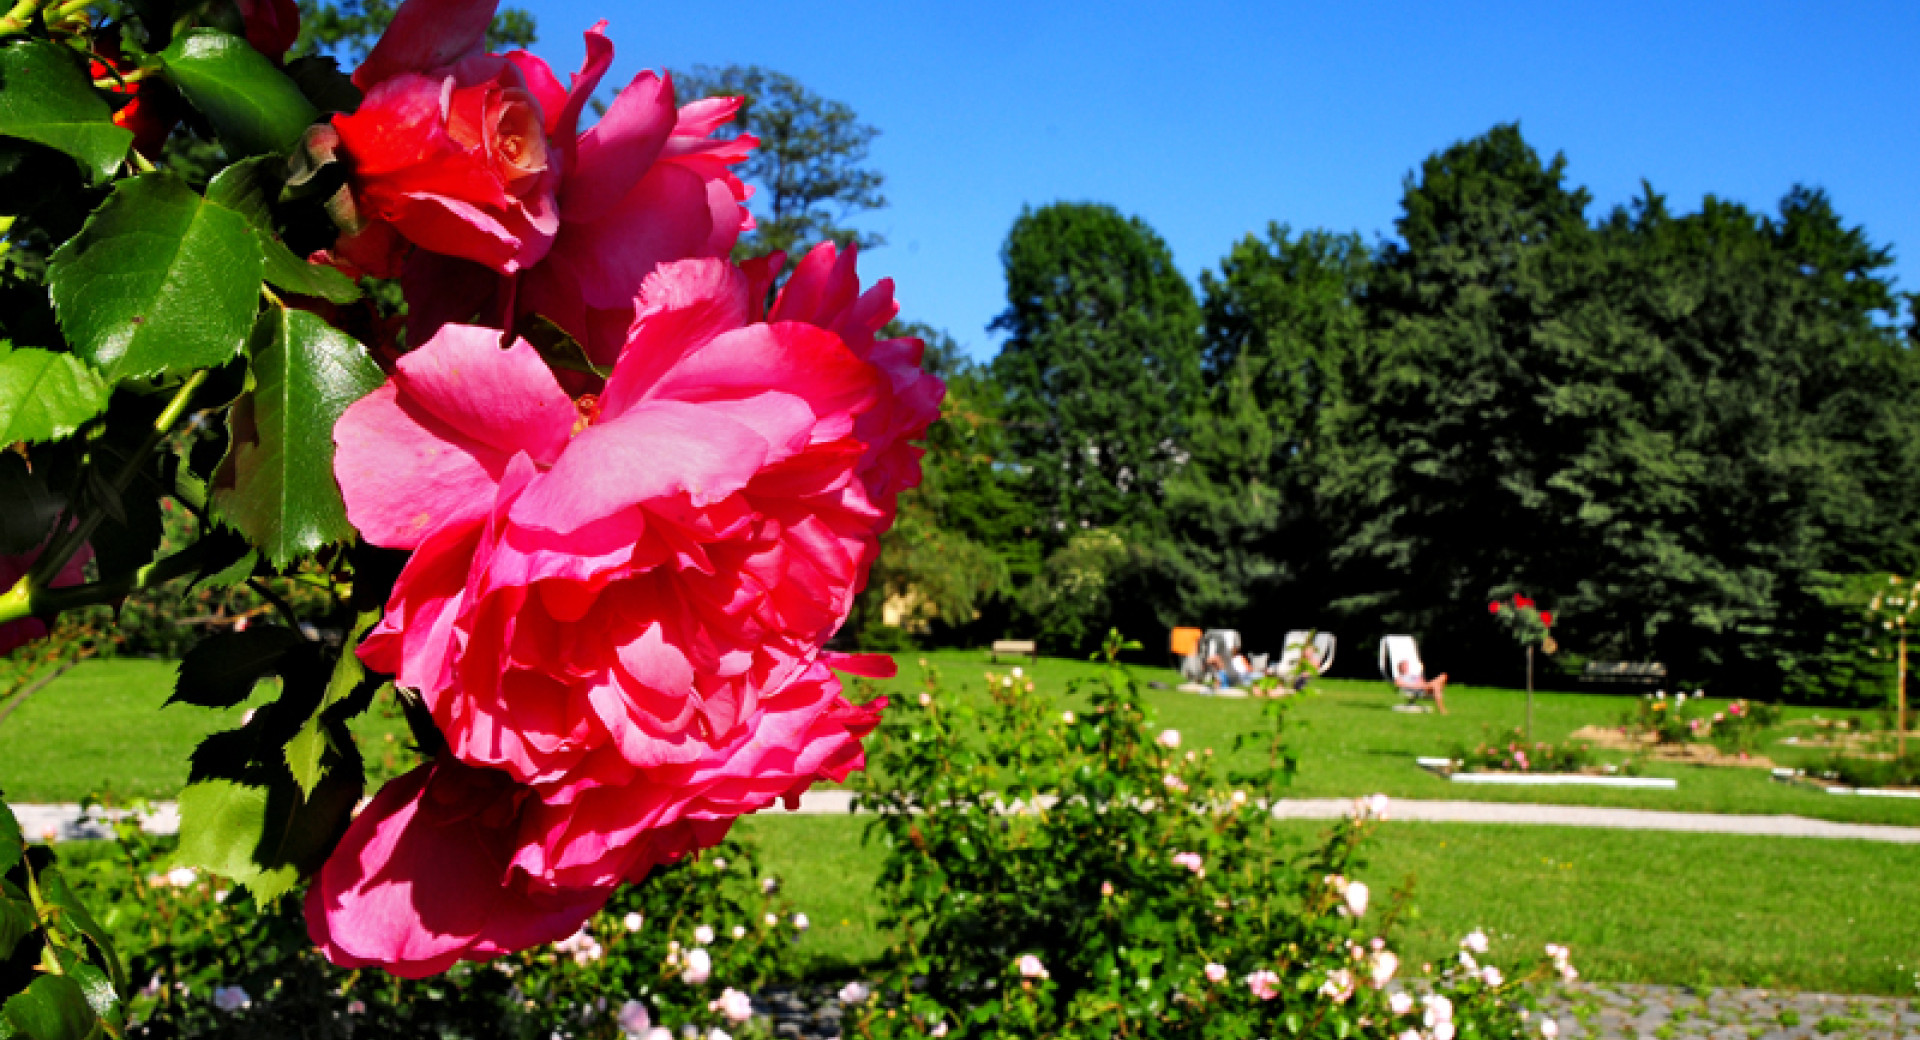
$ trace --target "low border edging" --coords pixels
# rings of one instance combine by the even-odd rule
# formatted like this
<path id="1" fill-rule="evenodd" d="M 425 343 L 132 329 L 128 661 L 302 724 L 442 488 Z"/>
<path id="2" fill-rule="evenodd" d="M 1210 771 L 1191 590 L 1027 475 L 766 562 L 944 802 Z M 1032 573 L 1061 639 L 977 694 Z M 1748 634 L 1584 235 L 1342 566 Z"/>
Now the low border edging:
<path id="1" fill-rule="evenodd" d="M 1452 772 L 1453 759 L 1422 757 L 1415 759 L 1420 766 L 1445 777 L 1452 783 L 1510 786 L 1581 786 L 1668 790 L 1677 789 L 1678 781 L 1672 778 L 1652 777 L 1598 776 L 1579 774 L 1511 773 Z"/>
<path id="2" fill-rule="evenodd" d="M 1775 780 L 1798 786 L 1820 790 L 1832 795 L 1851 795 L 1855 796 L 1908 799 L 1920 799 L 1920 791 L 1883 788 L 1857 788 L 1834 784 L 1819 783 L 1805 776 L 1804 771 L 1785 768 L 1776 768 L 1771 773 Z"/>

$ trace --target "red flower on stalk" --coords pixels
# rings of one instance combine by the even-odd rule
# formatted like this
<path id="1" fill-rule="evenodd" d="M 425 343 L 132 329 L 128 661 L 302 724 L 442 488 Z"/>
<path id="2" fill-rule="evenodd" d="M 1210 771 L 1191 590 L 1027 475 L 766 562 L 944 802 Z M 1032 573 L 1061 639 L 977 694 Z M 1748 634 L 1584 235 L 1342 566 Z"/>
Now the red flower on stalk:
<path id="1" fill-rule="evenodd" d="M 1489 614 L 1499 614 L 1501 604 L 1497 601 L 1493 601 L 1488 604 Z"/>
<path id="2" fill-rule="evenodd" d="M 1553 623 L 1553 614 L 1549 611 L 1540 611 L 1540 617 L 1543 625 L 1550 627 Z"/>

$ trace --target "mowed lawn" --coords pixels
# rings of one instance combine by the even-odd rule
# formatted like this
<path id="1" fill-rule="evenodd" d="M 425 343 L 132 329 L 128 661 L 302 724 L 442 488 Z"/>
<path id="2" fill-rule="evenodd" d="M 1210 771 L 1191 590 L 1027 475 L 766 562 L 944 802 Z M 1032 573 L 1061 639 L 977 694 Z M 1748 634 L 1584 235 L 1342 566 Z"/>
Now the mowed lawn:
<path id="1" fill-rule="evenodd" d="M 1920 957 L 1920 879 L 1914 847 L 1863 842 L 1389 821 L 1379 834 L 1365 876 L 1382 895 L 1412 875 L 1419 913 L 1406 924 L 1399 944 L 1414 961 L 1446 957 L 1461 933 L 1482 926 L 1495 938 L 1502 964 L 1515 964 L 1549 941 L 1570 943 L 1589 979 L 1707 985 L 1749 985 L 1911 995 Z M 1389 710 L 1398 698 L 1384 683 L 1330 680 L 1293 704 L 1292 744 L 1302 761 L 1295 796 L 1348 796 L 1381 791 L 1397 797 L 1519 800 L 1748 813 L 1789 813 L 1842 820 L 1920 825 L 1920 804 L 1823 795 L 1778 785 L 1761 771 L 1651 766 L 1647 772 L 1680 778 L 1677 792 L 1558 789 L 1500 790 L 1450 784 L 1416 768 L 1414 756 L 1440 753 L 1522 720 L 1524 694 L 1467 687 L 1449 693 L 1452 716 L 1406 715 Z M 161 707 L 172 687 L 173 664 L 143 660 L 90 661 L 39 693 L 0 727 L 0 789 L 14 801 L 75 800 L 93 791 L 120 797 L 170 797 L 185 780 L 187 753 L 204 734 L 238 724 L 244 705 L 223 713 L 184 705 Z M 760 842 L 766 868 L 785 877 L 791 897 L 817 923 L 803 945 L 819 971 L 855 973 L 885 951 L 873 887 L 883 850 L 862 843 L 863 820 L 845 817 L 761 816 L 743 821 L 741 833 Z M 1182 730 L 1188 748 L 1211 747 L 1230 757 L 1234 735 L 1260 725 L 1260 704 L 1155 690 L 1147 696 L 1161 724 Z M 921 686 L 921 659 L 941 672 L 940 695 L 984 702 L 985 674 L 1014 666 L 989 663 L 984 652 L 899 654 L 903 674 L 876 688 L 909 696 Z M 1615 723 L 1631 697 L 1542 693 L 1535 701 L 1538 736 L 1556 740 L 1582 725 Z M 391 775 L 411 761 L 402 721 L 378 707 L 356 723 L 356 735 L 377 773 Z M 1019 662 L 1065 707 L 1079 703 L 1066 684 L 1098 673 L 1087 662 Z M 1302 821 L 1288 829 L 1307 841 L 1322 825 Z M 1173 681 L 1165 669 L 1140 669 L 1140 680 Z M 1790 749 L 1768 748 L 1785 763 L 1800 761 Z"/>
<path id="2" fill-rule="evenodd" d="M 1349 797 L 1378 791 L 1401 798 L 1531 802 L 1755 814 L 1791 814 L 1832 820 L 1920 826 L 1920 801 L 1831 795 L 1773 781 L 1766 770 L 1645 763 L 1644 774 L 1677 778 L 1677 791 L 1588 788 L 1500 788 L 1451 783 L 1417 767 L 1415 757 L 1445 755 L 1456 747 L 1503 734 L 1525 720 L 1524 692 L 1471 686 L 1449 689 L 1449 715 L 1395 713 L 1399 697 L 1386 683 L 1329 678 L 1291 702 L 1289 732 L 1300 766 L 1290 793 L 1297 797 Z M 223 712 L 181 704 L 161 708 L 172 688 L 173 662 L 126 659 L 87 662 L 40 691 L 0 727 L 0 789 L 13 801 L 74 801 L 88 794 L 109 791 L 118 797 L 170 797 L 184 783 L 190 749 L 210 732 L 237 725 L 244 706 Z M 1262 727 L 1261 703 L 1148 689 L 1147 699 L 1162 725 L 1181 730 L 1190 749 L 1210 747 L 1231 760 L 1235 735 Z M 982 651 L 943 651 L 896 655 L 901 672 L 894 680 L 856 685 L 896 695 L 913 695 L 924 682 L 923 661 L 938 673 L 943 694 L 985 704 L 985 672 L 1010 670 L 1017 662 L 991 663 Z M 1625 695 L 1542 693 L 1535 695 L 1536 739 L 1558 741 L 1585 725 L 1615 725 L 1635 700 Z M 412 762 L 405 725 L 385 700 L 353 725 L 365 755 L 378 776 L 389 776 Z M 1046 658 L 1018 663 L 1066 708 L 1084 704 L 1067 690 L 1072 681 L 1098 675 L 1098 666 L 1085 662 Z M 1761 750 L 1781 765 L 1810 766 L 1822 753 L 1774 743 Z M 1170 669 L 1137 668 L 1140 682 L 1177 682 Z M 1831 718 L 1860 714 L 1826 709 L 1788 708 L 1789 719 L 1819 714 Z M 1602 760 L 1624 757 L 1601 751 Z"/>
<path id="3" fill-rule="evenodd" d="M 1920 826 L 1920 800 L 1839 796 L 1773 781 L 1767 769 L 1692 766 L 1646 761 L 1642 775 L 1676 777 L 1679 788 L 1670 791 L 1568 787 L 1493 787 L 1453 783 L 1416 766 L 1416 757 L 1447 755 L 1457 747 L 1503 736 L 1525 722 L 1525 691 L 1469 686 L 1448 687 L 1449 715 L 1396 713 L 1401 696 L 1383 681 L 1329 679 L 1314 683 L 1307 695 L 1291 698 L 1288 738 L 1300 766 L 1289 795 L 1296 797 L 1349 797 L 1376 792 L 1403 798 L 1550 803 L 1747 814 L 1790 814 L 1840 821 Z M 1071 681 L 1095 677 L 1101 669 L 1092 663 L 1050 659 L 991 662 L 984 651 L 898 653 L 899 676 L 872 685 L 884 693 L 912 696 L 922 687 L 927 666 L 938 674 L 943 693 L 985 704 L 985 674 L 1021 667 L 1034 676 L 1041 692 L 1058 695 L 1063 708 L 1079 708 L 1085 700 L 1066 693 Z M 1232 761 L 1235 736 L 1263 727 L 1262 703 L 1150 689 L 1145 696 L 1161 725 L 1182 731 L 1185 748 L 1210 748 Z M 1635 696 L 1580 693 L 1537 693 L 1534 698 L 1534 738 L 1557 743 L 1585 725 L 1616 725 L 1634 706 Z M 1782 766 L 1808 766 L 1823 758 L 1823 752 L 1771 743 L 1759 750 Z M 1787 719 L 1855 717 L 1865 713 L 1788 707 Z M 1166 668 L 1135 668 L 1138 681 L 1176 684 L 1178 677 Z M 1600 761 L 1624 760 L 1625 753 L 1598 751 Z M 1242 761 L 1255 766 L 1261 754 L 1249 749 Z M 1773 739 L 1808 730 L 1785 726 Z M 1716 709 L 1726 702 L 1707 700 Z"/>
<path id="4" fill-rule="evenodd" d="M 1412 966 L 1449 958 L 1464 933 L 1482 927 L 1495 943 L 1488 961 L 1509 968 L 1530 963 L 1548 941 L 1570 945 L 1584 977 L 1600 981 L 1778 988 L 1913 996 L 1920 963 L 1920 882 L 1913 847 L 1851 841 L 1387 821 L 1374 838 L 1366 867 L 1357 872 L 1381 898 L 1412 877 L 1416 911 L 1401 927 L 1395 944 Z M 784 877 L 786 894 L 816 922 L 804 949 L 824 971 L 845 971 L 883 955 L 886 939 L 872 887 L 885 855 L 878 843 L 862 844 L 865 823 L 856 817 L 778 816 L 748 817 L 739 830 L 759 843 L 763 868 Z M 1285 828 L 1302 842 L 1313 840 L 1323 826 L 1300 820 Z"/>

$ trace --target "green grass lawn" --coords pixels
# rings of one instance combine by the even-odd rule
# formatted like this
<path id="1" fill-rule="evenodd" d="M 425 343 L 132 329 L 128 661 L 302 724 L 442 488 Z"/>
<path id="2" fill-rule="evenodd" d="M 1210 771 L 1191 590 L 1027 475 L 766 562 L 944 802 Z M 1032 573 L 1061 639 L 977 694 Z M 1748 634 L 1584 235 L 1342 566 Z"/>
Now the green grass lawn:
<path id="1" fill-rule="evenodd" d="M 1397 944 L 1412 966 L 1452 956 L 1459 937 L 1478 926 L 1494 940 L 1492 964 L 1530 963 L 1546 942 L 1568 943 L 1584 976 L 1590 980 L 1712 986 L 1749 986 L 1912 996 L 1920 954 L 1920 881 L 1911 847 L 1847 841 L 1389 821 L 1378 833 L 1367 868 L 1357 872 L 1382 897 L 1412 876 L 1417 915 L 1404 924 Z M 788 894 L 817 924 L 804 943 L 805 952 L 828 969 L 871 960 L 885 951 L 871 889 L 884 855 L 879 845 L 862 845 L 863 821 L 847 817 L 756 816 L 740 823 L 741 833 L 760 843 L 763 867 L 784 877 Z M 1318 833 L 1318 826 L 1303 822 L 1288 827 L 1304 841 Z"/>
<path id="2" fill-rule="evenodd" d="M 1920 801 L 1833 796 L 1772 781 L 1765 770 L 1648 764 L 1646 773 L 1680 780 L 1674 792 L 1580 788 L 1491 788 L 1450 783 L 1415 766 L 1416 756 L 1439 755 L 1518 725 L 1524 719 L 1524 693 L 1468 685 L 1449 689 L 1450 716 L 1401 714 L 1390 710 L 1399 698 L 1385 683 L 1327 679 L 1294 703 L 1290 733 L 1301 766 L 1291 792 L 1296 797 L 1347 797 L 1376 791 L 1403 798 L 1560 803 L 1732 813 L 1791 814 L 1842 821 L 1920 825 Z M 87 662 L 42 690 L 0 727 L 0 790 L 16 801 L 74 800 L 107 789 L 122 797 L 168 797 L 185 781 L 187 752 L 207 733 L 237 724 L 239 711 L 217 712 L 185 704 L 161 708 L 172 687 L 173 663 L 129 659 Z M 1147 699 L 1163 725 L 1182 730 L 1189 748 L 1211 747 L 1230 757 L 1234 735 L 1260 726 L 1260 704 L 1150 689 Z M 921 683 L 920 659 L 936 667 L 949 694 L 984 700 L 984 672 L 1013 664 L 992 665 L 981 651 L 944 651 L 898 655 L 902 674 L 876 686 L 890 693 L 911 695 Z M 1540 693 L 1534 698 L 1537 739 L 1559 741 L 1583 725 L 1615 723 L 1633 702 L 1630 695 Z M 404 722 L 378 707 L 355 722 L 354 731 L 377 775 L 391 775 L 410 763 Z M 1070 680 L 1098 673 L 1092 664 L 1057 659 L 1021 663 L 1065 706 L 1076 706 L 1065 690 Z M 1783 765 L 1810 765 L 1818 753 L 1774 744 L 1763 750 Z M 1140 681 L 1176 682 L 1169 669 L 1137 668 Z M 1789 707 L 1788 718 L 1850 713 Z"/>
<path id="3" fill-rule="evenodd" d="M 130 658 L 87 661 L 42 689 L 0 725 L 0 789 L 11 802 L 76 801 L 90 794 L 110 794 L 118 799 L 173 797 L 187 779 L 189 754 L 206 735 L 239 725 L 247 704 L 220 711 L 182 703 L 163 707 L 173 690 L 176 662 Z M 375 774 L 391 776 L 411 761 L 404 721 L 377 708 L 358 719 L 352 727 Z M 266 693 L 257 691 L 251 704 L 266 700 Z"/>
<path id="4" fill-rule="evenodd" d="M 1678 778 L 1676 791 L 1565 787 L 1508 788 L 1455 784 L 1417 767 L 1417 756 L 1444 756 L 1457 747 L 1504 734 L 1525 720 L 1525 692 L 1473 686 L 1448 687 L 1448 716 L 1393 712 L 1401 697 L 1387 683 L 1333 679 L 1316 683 L 1308 695 L 1293 698 L 1289 733 L 1300 764 L 1291 797 L 1346 797 L 1375 792 L 1403 798 L 1549 803 L 1752 814 L 1792 814 L 1840 821 L 1920 825 L 1920 801 L 1837 796 L 1779 783 L 1763 769 L 1645 763 L 1644 774 Z M 1162 725 L 1181 730 L 1188 748 L 1211 747 L 1231 761 L 1234 736 L 1262 726 L 1259 702 L 1198 696 L 1170 690 L 1148 690 L 1147 699 Z M 1014 663 L 990 664 L 985 653 L 966 650 L 897 655 L 901 675 L 877 685 L 888 693 L 912 695 L 920 687 L 922 659 L 939 671 L 945 691 L 983 702 L 986 670 L 1007 671 Z M 1535 738 L 1558 743 L 1584 725 L 1615 725 L 1636 699 L 1629 695 L 1537 693 L 1534 705 Z M 1043 659 L 1018 663 L 1035 677 L 1041 691 L 1060 695 L 1064 707 L 1079 706 L 1065 691 L 1070 680 L 1097 675 L 1098 667 L 1084 662 Z M 1819 760 L 1821 753 L 1772 743 L 1761 750 L 1781 765 L 1804 766 Z M 1787 708 L 1788 720 L 1819 714 L 1832 718 L 1862 714 L 1828 709 Z M 1178 682 L 1168 669 L 1141 668 L 1134 671 L 1141 681 Z M 1255 765 L 1255 751 L 1247 751 L 1247 765 Z M 1599 752 L 1601 760 L 1626 756 Z"/>
<path id="5" fill-rule="evenodd" d="M 1402 934 L 1402 948 L 1414 959 L 1446 956 L 1461 933 L 1483 926 L 1516 958 L 1550 940 L 1570 943 L 1589 978 L 1686 984 L 1753 985 L 1911 995 L 1920 949 L 1920 879 L 1911 847 L 1855 842 L 1556 828 L 1390 822 L 1382 830 L 1367 877 L 1383 895 L 1410 874 L 1417 878 L 1419 915 Z M 1649 772 L 1681 779 L 1674 793 L 1563 789 L 1498 790 L 1449 784 L 1414 767 L 1414 756 L 1440 753 L 1522 719 L 1523 694 L 1468 687 L 1449 692 L 1452 716 L 1404 715 L 1388 710 L 1398 697 L 1383 683 L 1329 681 L 1294 705 L 1294 745 L 1301 757 L 1296 796 L 1349 796 L 1381 790 L 1397 797 L 1544 801 L 1746 813 L 1792 813 L 1843 820 L 1920 824 L 1920 804 L 1829 796 L 1778 785 L 1759 771 L 1652 766 Z M 0 728 L 0 789 L 15 801 L 71 800 L 106 789 L 121 797 L 169 797 L 184 782 L 187 752 L 207 733 L 236 724 L 242 708 L 219 712 L 183 705 L 161 708 L 172 687 L 173 664 L 142 659 L 89 662 L 37 694 Z M 848 972 L 884 953 L 872 886 L 882 855 L 860 841 L 861 821 L 834 817 L 752 817 L 740 824 L 816 924 L 803 946 L 819 971 Z M 1181 729 L 1188 748 L 1213 747 L 1229 755 L 1234 734 L 1259 725 L 1259 704 L 1152 690 L 1148 699 L 1164 725 Z M 1557 740 L 1582 725 L 1616 722 L 1631 698 L 1543 693 L 1535 701 L 1539 738 Z M 897 694 L 917 689 L 920 656 L 941 669 L 947 696 L 982 698 L 989 663 L 981 652 L 902 654 L 903 675 L 879 686 Z M 392 774 L 409 761 L 401 720 L 376 708 L 356 724 L 356 734 L 377 772 Z M 1082 662 L 1044 660 L 1023 665 L 1068 706 L 1067 681 L 1096 671 Z M 1140 679 L 1170 681 L 1171 672 L 1142 669 Z M 1303 838 L 1319 825 L 1299 823 Z"/>

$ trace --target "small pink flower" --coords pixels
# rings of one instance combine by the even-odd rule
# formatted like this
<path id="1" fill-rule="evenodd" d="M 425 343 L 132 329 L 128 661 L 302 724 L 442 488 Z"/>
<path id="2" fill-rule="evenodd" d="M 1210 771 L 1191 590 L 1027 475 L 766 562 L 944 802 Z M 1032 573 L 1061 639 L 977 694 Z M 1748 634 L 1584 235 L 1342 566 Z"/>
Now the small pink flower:
<path id="1" fill-rule="evenodd" d="M 1103 898 L 1109 898 L 1113 896 L 1115 891 L 1111 882 L 1102 882 L 1101 889 L 1101 894 Z"/>
<path id="2" fill-rule="evenodd" d="M 1352 997 L 1355 991 L 1355 981 L 1351 971 L 1344 967 L 1330 972 L 1319 991 L 1321 995 L 1328 997 L 1338 1004 L 1343 1004 Z"/>
<path id="3" fill-rule="evenodd" d="M 1200 877 L 1205 877 L 1203 859 L 1198 853 L 1186 852 L 1174 853 L 1171 860 L 1174 864 L 1185 868 Z"/>
<path id="4" fill-rule="evenodd" d="M 1389 998 L 1389 1007 L 1392 1013 L 1397 1016 L 1408 1014 L 1413 1009 L 1414 999 L 1410 994 L 1403 991 L 1392 994 Z"/>
<path id="5" fill-rule="evenodd" d="M 1372 956 L 1370 971 L 1372 983 L 1377 988 L 1382 988 L 1393 978 L 1399 965 L 1398 956 L 1391 951 L 1382 949 L 1374 952 Z"/>
<path id="6" fill-rule="evenodd" d="M 1364 915 L 1369 903 L 1370 891 L 1367 885 L 1362 882 L 1354 881 L 1347 886 L 1345 893 L 1346 904 L 1351 913 L 1356 917 Z"/>
<path id="7" fill-rule="evenodd" d="M 1161 732 L 1157 738 L 1157 743 L 1169 749 L 1176 749 L 1180 747 L 1181 737 L 1179 731 L 1172 729 L 1166 729 Z"/>
<path id="8" fill-rule="evenodd" d="M 1461 942 L 1461 947 L 1476 954 L 1483 954 L 1488 951 L 1489 943 L 1486 935 L 1482 929 L 1475 929 L 1466 936 Z"/>
<path id="9" fill-rule="evenodd" d="M 1048 979 L 1050 975 L 1038 957 L 1030 954 L 1020 956 L 1017 962 L 1017 968 L 1021 976 L 1028 979 Z"/>
<path id="10" fill-rule="evenodd" d="M 1228 973 L 1224 965 L 1216 963 L 1208 963 L 1204 969 L 1204 975 L 1211 982 L 1217 984 L 1225 980 Z"/>
<path id="11" fill-rule="evenodd" d="M 685 955 L 686 968 L 682 974 L 682 980 L 690 985 L 702 985 L 710 979 L 712 973 L 711 956 L 705 949 L 695 948 Z"/>
<path id="12" fill-rule="evenodd" d="M 1277 996 L 1280 979 L 1276 973 L 1270 970 L 1259 970 L 1246 977 L 1246 982 L 1253 994 L 1261 1000 L 1272 1000 Z"/>
<path id="13" fill-rule="evenodd" d="M 721 1013 L 727 1020 L 736 1024 L 746 1022 L 752 1018 L 753 1012 L 751 1001 L 747 994 L 732 988 L 726 988 L 717 1000 L 709 1002 L 709 1010 Z"/>
<path id="14" fill-rule="evenodd" d="M 622 1031 L 630 1037 L 640 1037 L 648 1033 L 652 1028 L 650 1013 L 644 1004 L 636 1000 L 630 1000 L 622 1004 L 616 1016 L 616 1020 Z"/>

